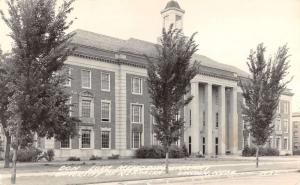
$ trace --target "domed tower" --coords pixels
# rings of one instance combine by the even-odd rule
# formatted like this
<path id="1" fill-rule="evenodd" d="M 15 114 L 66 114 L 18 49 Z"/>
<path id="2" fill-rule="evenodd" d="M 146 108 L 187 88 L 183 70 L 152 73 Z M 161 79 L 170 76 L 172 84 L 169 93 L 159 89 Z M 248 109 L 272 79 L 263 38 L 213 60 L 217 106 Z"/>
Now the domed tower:
<path id="1" fill-rule="evenodd" d="M 185 12 L 183 9 L 181 9 L 177 1 L 173 0 L 170 0 L 167 4 L 165 8 L 161 11 L 161 14 L 163 18 L 163 28 L 168 29 L 171 24 L 173 24 L 174 27 L 178 29 L 183 29 L 183 16 Z"/>

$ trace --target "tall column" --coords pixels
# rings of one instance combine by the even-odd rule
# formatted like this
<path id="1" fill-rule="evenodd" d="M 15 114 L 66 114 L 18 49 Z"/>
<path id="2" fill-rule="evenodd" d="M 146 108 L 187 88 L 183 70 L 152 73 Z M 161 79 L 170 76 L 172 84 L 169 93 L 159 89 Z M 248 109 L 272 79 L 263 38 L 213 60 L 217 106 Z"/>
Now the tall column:
<path id="1" fill-rule="evenodd" d="M 231 99 L 232 103 L 231 104 L 232 128 L 232 142 L 231 140 L 232 146 L 232 151 L 235 155 L 237 153 L 238 149 L 238 122 L 237 105 L 237 87 L 233 87 L 232 90 L 231 95 Z"/>
<path id="2" fill-rule="evenodd" d="M 210 156 L 211 156 L 213 151 L 213 145 L 212 130 L 213 126 L 212 115 L 212 84 L 208 83 L 205 87 L 206 105 L 206 137 L 207 155 Z"/>
<path id="3" fill-rule="evenodd" d="M 191 128 L 191 135 L 192 151 L 190 152 L 194 153 L 198 153 L 200 144 L 199 145 L 200 138 L 199 119 L 199 83 L 197 82 L 192 82 L 191 85 L 191 94 L 193 97 L 193 99 L 191 103 L 191 121 L 192 119 Z"/>
<path id="4" fill-rule="evenodd" d="M 219 89 L 218 94 L 219 92 L 219 96 L 218 96 L 220 101 L 219 106 L 219 111 L 220 109 L 219 115 L 220 113 L 219 120 L 220 125 L 219 134 L 219 140 L 221 151 L 220 149 L 221 155 L 227 154 L 226 153 L 226 118 L 225 120 L 226 115 L 226 111 L 225 106 L 226 108 L 225 95 L 225 86 L 220 86 Z"/>

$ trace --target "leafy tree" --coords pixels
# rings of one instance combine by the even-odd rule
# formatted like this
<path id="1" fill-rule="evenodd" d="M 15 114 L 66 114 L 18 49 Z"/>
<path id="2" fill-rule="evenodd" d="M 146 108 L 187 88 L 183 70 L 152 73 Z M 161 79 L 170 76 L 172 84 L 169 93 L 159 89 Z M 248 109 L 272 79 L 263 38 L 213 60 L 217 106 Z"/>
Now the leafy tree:
<path id="1" fill-rule="evenodd" d="M 8 168 L 9 166 L 9 159 L 10 151 L 11 137 L 8 128 L 8 124 L 7 120 L 8 120 L 10 115 L 8 110 L 9 100 L 8 98 L 12 96 L 13 92 L 9 87 L 8 85 L 11 79 L 11 77 L 9 73 L 10 70 L 9 61 L 10 58 L 6 55 L 5 57 L 4 55 L 0 57 L 0 121 L 4 135 L 6 139 L 5 153 L 5 157 L 4 168 Z"/>
<path id="2" fill-rule="evenodd" d="M 157 124 L 154 125 L 154 131 L 156 134 L 156 138 L 161 142 L 165 149 L 166 153 L 166 173 L 168 173 L 168 165 L 169 149 L 172 143 L 178 140 L 181 134 L 184 124 L 183 118 L 178 118 L 179 111 L 192 100 L 191 96 L 184 98 L 189 89 L 190 80 L 195 77 L 198 71 L 198 66 L 196 62 L 191 65 L 190 61 L 192 56 L 197 50 L 197 46 L 194 41 L 194 33 L 190 39 L 188 39 L 182 34 L 181 30 L 174 29 L 171 25 L 168 31 L 163 29 L 161 40 L 162 46 L 158 48 L 158 61 L 149 61 L 148 74 L 148 78 L 147 82 L 150 96 L 152 100 L 152 105 L 151 112 Z"/>
<path id="3" fill-rule="evenodd" d="M 68 48 L 70 40 L 73 35 L 65 33 L 72 23 L 67 21 L 67 16 L 73 9 L 71 6 L 74 0 L 64 1 L 56 13 L 56 0 L 7 0 L 8 8 L 8 17 L 5 16 L 3 12 L 0 12 L 3 19 L 11 31 L 10 36 L 14 43 L 12 49 L 12 57 L 11 64 L 13 67 L 10 73 L 12 79 L 7 86 L 13 91 L 13 95 L 8 98 L 9 102 L 8 107 L 9 114 L 8 123 L 9 132 L 12 137 L 13 159 L 12 184 L 15 184 L 16 178 L 16 158 L 18 148 L 30 141 L 33 135 L 36 134 L 40 137 L 45 137 L 49 138 L 54 137 L 59 140 L 66 139 L 70 136 L 73 137 L 76 133 L 76 125 L 80 121 L 76 118 L 70 117 L 69 112 L 70 105 L 68 105 L 69 97 L 62 84 L 66 79 L 66 75 L 57 72 L 63 70 L 64 62 L 73 49 Z"/>
<path id="4" fill-rule="evenodd" d="M 253 141 L 257 148 L 256 153 L 256 167 L 258 167 L 258 159 L 259 147 L 264 146 L 273 131 L 274 126 L 272 123 L 275 117 L 278 104 L 280 96 L 285 89 L 290 80 L 285 82 L 284 79 L 288 74 L 289 65 L 288 58 L 288 50 L 287 46 L 279 47 L 279 48 L 274 58 L 271 58 L 266 61 L 264 54 L 266 50 L 262 43 L 257 46 L 256 52 L 251 50 L 248 60 L 247 64 L 252 77 L 247 80 L 240 81 L 243 93 L 242 93 L 245 100 L 245 105 L 242 110 L 248 128 L 251 135 L 254 139 Z"/>

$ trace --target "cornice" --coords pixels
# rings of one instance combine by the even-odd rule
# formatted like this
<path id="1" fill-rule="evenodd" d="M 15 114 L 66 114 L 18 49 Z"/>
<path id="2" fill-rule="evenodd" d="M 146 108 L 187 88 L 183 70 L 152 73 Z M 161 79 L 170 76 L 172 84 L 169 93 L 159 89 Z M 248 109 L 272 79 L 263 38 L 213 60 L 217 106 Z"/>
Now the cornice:
<path id="1" fill-rule="evenodd" d="M 102 55 L 98 55 L 96 54 L 92 56 L 92 55 L 75 49 L 75 50 L 72 54 L 72 56 L 94 60 L 104 62 L 120 65 L 126 65 L 141 68 L 145 68 L 149 67 L 145 64 L 140 63 L 126 59 L 118 58 L 106 57 Z M 136 57 L 140 59 L 145 59 L 146 61 L 146 56 L 141 55 L 134 53 L 133 53 L 126 51 L 118 51 L 108 50 L 100 48 L 73 43 L 71 44 L 76 47 L 76 46 L 88 49 L 93 49 L 95 52 L 99 51 L 106 52 L 114 54 L 127 54 L 133 57 Z M 202 71 L 200 70 L 198 74 L 200 74 L 208 76 L 217 78 L 230 80 L 234 81 L 238 81 L 237 77 L 221 74 L 216 74 L 216 73 L 212 71 L 206 72 L 208 71 Z M 216 70 L 222 72 L 230 73 L 234 74 L 232 72 L 216 68 L 201 65 L 207 69 Z M 150 60 L 151 59 L 155 59 L 155 57 L 148 56 Z"/>

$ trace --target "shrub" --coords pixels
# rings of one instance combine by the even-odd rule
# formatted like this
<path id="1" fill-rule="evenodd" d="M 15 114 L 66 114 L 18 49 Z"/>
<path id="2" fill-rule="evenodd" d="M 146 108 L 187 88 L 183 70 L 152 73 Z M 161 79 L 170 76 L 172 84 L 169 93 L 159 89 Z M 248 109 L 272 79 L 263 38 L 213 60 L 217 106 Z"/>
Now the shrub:
<path id="1" fill-rule="evenodd" d="M 279 156 L 279 151 L 277 149 L 266 147 L 262 147 L 260 148 L 259 149 L 259 156 Z M 242 156 L 256 156 L 256 148 L 254 147 L 250 147 L 246 146 L 243 150 L 242 152 Z"/>
<path id="2" fill-rule="evenodd" d="M 161 146 L 153 145 L 155 146 L 144 146 L 140 148 L 136 151 L 136 157 L 139 158 L 162 158 L 166 155 L 165 154 L 163 147 Z"/>
<path id="3" fill-rule="evenodd" d="M 47 151 L 43 153 L 43 154 L 39 159 L 39 160 L 43 158 L 47 159 L 46 160 L 50 162 L 54 160 L 54 158 L 55 154 L 53 149 L 48 149 Z"/>
<path id="4" fill-rule="evenodd" d="M 17 161 L 22 162 L 37 162 L 39 160 L 42 153 L 43 152 L 39 149 L 31 146 L 32 147 L 26 147 L 18 150 L 17 155 Z M 10 161 L 12 161 L 13 155 L 13 153 L 10 153 Z"/>
<path id="5" fill-rule="evenodd" d="M 50 161 L 54 160 L 54 158 L 55 154 L 53 149 L 48 149 L 47 152 L 48 159 L 46 160 Z"/>
<path id="6" fill-rule="evenodd" d="M 205 157 L 201 151 L 199 151 L 196 155 L 197 158 L 204 158 Z"/>
<path id="7" fill-rule="evenodd" d="M 144 146 L 136 150 L 136 152 L 135 156 L 138 158 L 165 158 L 165 151 L 163 147 L 159 145 L 160 146 L 153 145 L 155 146 Z M 185 157 L 185 153 L 184 152 L 183 147 L 171 146 L 169 150 L 169 158 L 181 158 Z"/>
<path id="8" fill-rule="evenodd" d="M 119 155 L 116 155 L 112 154 L 112 156 L 109 156 L 108 159 L 119 159 Z"/>
<path id="9" fill-rule="evenodd" d="M 174 145 L 170 147 L 169 152 L 169 157 L 172 158 L 181 158 L 185 157 L 183 150 L 177 146 Z"/>
<path id="10" fill-rule="evenodd" d="M 182 149 L 183 152 L 185 157 L 189 157 L 189 153 L 187 148 L 185 144 L 183 144 Z"/>
<path id="11" fill-rule="evenodd" d="M 269 148 L 260 148 L 259 151 L 259 155 L 264 156 L 279 156 L 279 151 L 277 149 L 271 148 L 267 147 Z"/>
<path id="12" fill-rule="evenodd" d="M 251 148 L 247 146 L 243 148 L 245 149 L 242 150 L 242 156 L 247 156 L 245 157 L 251 156 L 255 156 L 256 154 L 256 148 L 251 147 Z"/>
<path id="13" fill-rule="evenodd" d="M 79 157 L 71 156 L 66 160 L 69 161 L 80 161 L 80 158 Z"/>
<path id="14" fill-rule="evenodd" d="M 293 151 L 293 155 L 300 155 L 300 149 L 295 150 Z"/>
<path id="15" fill-rule="evenodd" d="M 93 155 L 88 159 L 91 160 L 101 160 L 103 158 L 95 155 Z"/>

